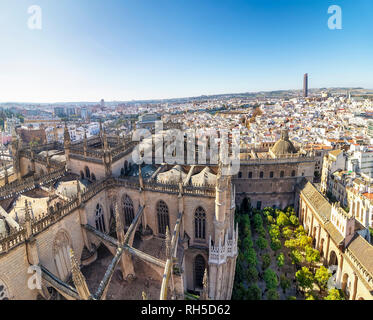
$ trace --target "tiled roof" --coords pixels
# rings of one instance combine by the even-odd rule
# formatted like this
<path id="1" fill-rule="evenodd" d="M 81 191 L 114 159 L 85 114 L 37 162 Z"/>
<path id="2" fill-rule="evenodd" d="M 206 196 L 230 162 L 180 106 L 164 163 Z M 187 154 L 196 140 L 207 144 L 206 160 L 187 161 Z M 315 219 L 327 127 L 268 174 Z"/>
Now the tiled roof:
<path id="1" fill-rule="evenodd" d="M 324 225 L 325 229 L 328 233 L 334 242 L 335 243 L 338 245 L 344 238 L 334 225 L 329 221 Z"/>
<path id="2" fill-rule="evenodd" d="M 311 182 L 307 181 L 304 179 L 301 185 L 301 193 L 303 194 L 313 207 L 315 211 L 320 217 L 324 222 L 324 223 L 330 219 L 331 211 L 331 206 L 327 199 L 324 198 L 324 197 Z"/>
<path id="3" fill-rule="evenodd" d="M 359 235 L 354 239 L 351 242 L 348 246 L 348 250 L 350 250 L 357 260 L 363 265 L 366 270 L 373 274 L 373 246 L 368 243 L 363 237 Z"/>

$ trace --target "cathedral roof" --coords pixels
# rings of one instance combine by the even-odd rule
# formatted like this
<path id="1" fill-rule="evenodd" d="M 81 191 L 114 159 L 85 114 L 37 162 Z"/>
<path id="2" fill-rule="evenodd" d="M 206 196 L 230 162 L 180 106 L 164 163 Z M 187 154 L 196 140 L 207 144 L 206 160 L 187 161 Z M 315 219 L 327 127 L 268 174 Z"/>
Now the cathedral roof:
<path id="1" fill-rule="evenodd" d="M 157 182 L 163 183 L 167 183 L 176 184 L 180 181 L 180 176 L 183 181 L 185 179 L 187 175 L 184 172 L 181 166 L 179 165 L 175 165 L 173 168 L 165 172 L 157 174 Z"/>
<path id="2" fill-rule="evenodd" d="M 191 177 L 191 181 L 193 185 L 215 185 L 216 183 L 216 176 L 211 170 L 209 167 L 205 167 L 200 173 L 196 174 Z"/>

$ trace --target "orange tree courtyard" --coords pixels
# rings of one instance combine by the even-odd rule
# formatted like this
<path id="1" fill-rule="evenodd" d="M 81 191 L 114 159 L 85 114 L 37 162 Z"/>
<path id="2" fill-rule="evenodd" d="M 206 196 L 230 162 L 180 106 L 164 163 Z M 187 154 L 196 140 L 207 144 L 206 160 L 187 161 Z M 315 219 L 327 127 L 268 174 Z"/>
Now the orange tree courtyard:
<path id="1" fill-rule="evenodd" d="M 271 208 L 265 208 L 261 210 L 252 209 L 246 198 L 240 206 L 236 208 L 236 220 L 239 226 L 239 249 L 232 300 L 258 300 L 262 299 L 271 300 L 287 299 L 292 300 L 298 299 L 315 300 L 345 300 L 343 294 L 340 290 L 327 286 L 332 273 L 323 266 L 319 251 L 312 247 L 312 238 L 308 236 L 299 221 L 292 207 L 282 210 Z"/>

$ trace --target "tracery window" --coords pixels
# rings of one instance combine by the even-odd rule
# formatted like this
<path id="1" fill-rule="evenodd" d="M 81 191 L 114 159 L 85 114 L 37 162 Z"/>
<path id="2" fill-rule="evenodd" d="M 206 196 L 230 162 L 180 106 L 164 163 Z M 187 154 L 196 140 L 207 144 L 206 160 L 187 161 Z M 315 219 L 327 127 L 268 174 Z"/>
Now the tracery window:
<path id="1" fill-rule="evenodd" d="M 134 218 L 134 208 L 133 203 L 131 199 L 128 195 L 125 195 L 124 200 L 124 210 L 125 224 L 126 226 L 130 226 Z"/>
<path id="2" fill-rule="evenodd" d="M 106 231 L 104 217 L 102 206 L 99 204 L 96 205 L 95 216 L 95 221 L 96 229 L 102 232 L 104 232 Z"/>
<path id="3" fill-rule="evenodd" d="M 205 211 L 202 207 L 198 207 L 195 212 L 195 238 L 198 239 L 206 239 L 206 215 Z"/>
<path id="4" fill-rule="evenodd" d="M 167 225 L 169 228 L 169 212 L 167 204 L 164 201 L 160 200 L 157 204 L 156 211 L 157 209 L 158 227 L 159 233 L 165 235 L 166 233 L 166 229 Z"/>

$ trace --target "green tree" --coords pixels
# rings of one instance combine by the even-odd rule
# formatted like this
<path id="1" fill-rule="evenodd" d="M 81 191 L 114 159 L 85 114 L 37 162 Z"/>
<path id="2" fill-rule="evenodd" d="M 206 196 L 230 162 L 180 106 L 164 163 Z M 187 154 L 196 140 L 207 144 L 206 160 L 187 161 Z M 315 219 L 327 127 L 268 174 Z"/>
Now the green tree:
<path id="1" fill-rule="evenodd" d="M 276 289 L 269 289 L 267 292 L 267 299 L 270 300 L 279 300 L 279 295 Z"/>
<path id="2" fill-rule="evenodd" d="M 267 269 L 270 265 L 271 261 L 271 258 L 269 254 L 264 254 L 262 257 L 262 268 L 263 270 Z"/>
<path id="3" fill-rule="evenodd" d="M 280 287 L 282 288 L 283 292 L 284 294 L 289 287 L 290 289 L 291 284 L 290 280 L 283 274 L 281 274 L 280 279 Z"/>
<path id="4" fill-rule="evenodd" d="M 279 226 L 278 226 L 274 224 L 269 227 L 269 234 L 271 238 L 279 238 L 280 236 L 280 231 Z"/>
<path id="5" fill-rule="evenodd" d="M 281 253 L 277 256 L 277 264 L 279 268 L 280 266 L 280 268 L 284 265 L 285 259 L 284 255 L 285 254 Z"/>
<path id="6" fill-rule="evenodd" d="M 271 244 L 271 246 L 270 244 L 272 250 L 276 252 L 277 250 L 281 249 L 281 241 L 278 239 L 272 239 Z"/>
<path id="7" fill-rule="evenodd" d="M 323 299 L 325 300 L 345 300 L 343 296 L 338 289 L 333 288 L 328 291 L 328 295 Z"/>
<path id="8" fill-rule="evenodd" d="M 314 263 L 319 261 L 320 259 L 320 252 L 318 250 L 311 248 L 313 247 L 307 246 L 305 250 L 306 254 L 305 258 L 306 260 L 310 265 L 311 266 L 313 266 Z"/>
<path id="9" fill-rule="evenodd" d="M 249 249 L 245 251 L 244 255 L 246 262 L 247 260 L 248 265 L 256 266 L 257 264 L 257 256 L 255 251 L 254 248 L 249 248 Z"/>
<path id="10" fill-rule="evenodd" d="M 269 268 L 265 270 L 264 273 L 263 277 L 266 284 L 266 287 L 269 289 L 274 289 L 278 287 L 278 279 L 276 273 L 271 269 Z"/>
<path id="11" fill-rule="evenodd" d="M 295 233 L 296 237 L 300 236 L 301 235 L 306 235 L 306 233 L 302 225 L 299 226 L 299 227 L 295 229 Z"/>
<path id="12" fill-rule="evenodd" d="M 289 219 L 285 213 L 281 212 L 278 216 L 276 221 L 277 225 L 281 227 L 286 226 L 290 224 L 290 220 Z"/>
<path id="13" fill-rule="evenodd" d="M 291 215 L 289 219 L 291 224 L 294 226 L 298 226 L 299 224 L 299 220 L 295 215 Z"/>
<path id="14" fill-rule="evenodd" d="M 256 267 L 251 265 L 250 267 L 249 265 L 246 271 L 246 277 L 249 282 L 253 282 L 258 281 L 258 272 Z"/>
<path id="15" fill-rule="evenodd" d="M 321 266 L 321 267 L 317 269 L 315 275 L 315 279 L 317 282 L 321 290 L 326 290 L 327 286 L 329 280 L 332 275 L 330 271 L 326 268 L 323 266 Z"/>
<path id="16" fill-rule="evenodd" d="M 282 236 L 286 239 L 288 239 L 292 238 L 292 237 L 294 233 L 292 229 L 288 227 L 284 227 L 286 228 L 283 228 L 282 232 Z"/>
<path id="17" fill-rule="evenodd" d="M 313 285 L 314 279 L 312 272 L 306 267 L 302 267 L 302 269 L 297 271 L 295 276 L 297 281 L 299 285 L 303 290 L 310 289 L 311 289 Z"/>
<path id="18" fill-rule="evenodd" d="M 249 286 L 247 292 L 246 291 L 247 297 L 246 295 L 247 300 L 261 300 L 262 294 L 261 290 L 260 289 L 257 284 L 253 284 Z"/>
<path id="19" fill-rule="evenodd" d="M 245 249 L 248 249 L 253 247 L 253 242 L 251 238 L 249 237 L 245 237 L 243 241 L 243 245 Z"/>
<path id="20" fill-rule="evenodd" d="M 253 216 L 253 225 L 255 229 L 255 230 L 259 230 L 262 226 L 263 228 L 263 220 L 261 214 L 257 213 Z"/>
<path id="21" fill-rule="evenodd" d="M 266 249 L 268 247 L 268 243 L 266 239 L 264 237 L 260 236 L 257 240 L 256 243 L 259 249 L 262 250 Z"/>
<path id="22" fill-rule="evenodd" d="M 291 251 L 290 256 L 292 260 L 292 264 L 294 264 L 299 265 L 304 259 L 304 258 L 300 251 L 296 249 Z"/>

